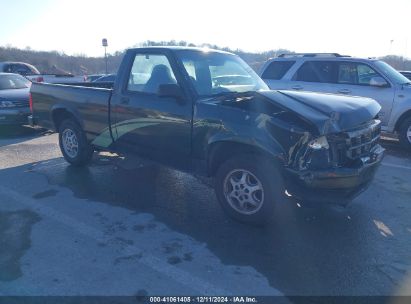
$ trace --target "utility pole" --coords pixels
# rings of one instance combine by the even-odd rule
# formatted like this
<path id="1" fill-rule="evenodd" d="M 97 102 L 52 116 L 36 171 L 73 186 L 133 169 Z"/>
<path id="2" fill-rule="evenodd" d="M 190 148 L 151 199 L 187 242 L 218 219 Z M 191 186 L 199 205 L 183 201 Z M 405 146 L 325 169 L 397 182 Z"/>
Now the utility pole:
<path id="1" fill-rule="evenodd" d="M 408 45 L 408 39 L 406 36 L 405 43 L 405 50 L 403 58 L 403 70 L 407 69 L 406 68 L 406 64 L 405 62 L 407 57 L 407 53 L 408 49 L 407 51 Z"/>
<path id="2" fill-rule="evenodd" d="M 102 41 L 102 46 L 104 47 L 105 53 L 105 74 L 108 74 L 108 69 L 107 54 L 106 50 L 108 45 L 107 39 L 105 38 L 103 38 Z"/>

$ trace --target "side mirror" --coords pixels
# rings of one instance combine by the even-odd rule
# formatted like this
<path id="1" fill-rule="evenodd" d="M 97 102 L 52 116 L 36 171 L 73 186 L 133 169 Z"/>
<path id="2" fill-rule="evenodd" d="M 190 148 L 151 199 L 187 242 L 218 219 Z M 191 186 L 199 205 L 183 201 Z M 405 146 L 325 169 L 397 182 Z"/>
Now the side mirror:
<path id="1" fill-rule="evenodd" d="M 380 87 L 387 87 L 388 85 L 388 84 L 385 79 L 379 76 L 375 76 L 377 77 L 372 77 L 370 80 L 370 84 L 371 86 Z"/>
<path id="2" fill-rule="evenodd" d="M 169 97 L 174 98 L 180 103 L 184 101 L 184 95 L 182 90 L 179 85 L 175 84 L 161 84 L 160 86 L 159 84 L 157 95 L 160 97 Z"/>

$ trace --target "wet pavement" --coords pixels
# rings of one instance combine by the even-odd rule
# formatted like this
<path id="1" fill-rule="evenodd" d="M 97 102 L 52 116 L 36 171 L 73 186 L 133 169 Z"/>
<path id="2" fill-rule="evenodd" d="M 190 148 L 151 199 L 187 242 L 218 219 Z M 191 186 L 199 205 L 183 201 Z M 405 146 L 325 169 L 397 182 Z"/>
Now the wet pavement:
<path id="1" fill-rule="evenodd" d="M 169 295 L 173 294 L 322 295 L 376 295 L 411 294 L 411 154 L 401 150 L 395 140 L 384 140 L 387 155 L 371 187 L 346 208 L 327 207 L 317 208 L 299 208 L 294 200 L 277 207 L 274 220 L 268 227 L 258 228 L 240 224 L 226 217 L 219 206 L 209 181 L 201 179 L 133 157 L 124 158 L 110 153 L 95 154 L 92 165 L 86 168 L 75 168 L 68 165 L 61 156 L 57 143 L 57 136 L 44 131 L 22 128 L 0 133 L 0 295 L 134 295 L 138 294 Z"/>

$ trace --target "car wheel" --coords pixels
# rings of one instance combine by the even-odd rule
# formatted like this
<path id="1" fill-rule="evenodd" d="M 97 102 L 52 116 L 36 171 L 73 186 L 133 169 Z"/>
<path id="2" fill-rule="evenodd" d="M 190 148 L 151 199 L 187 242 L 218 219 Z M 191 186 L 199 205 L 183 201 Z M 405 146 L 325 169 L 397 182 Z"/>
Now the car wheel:
<path id="1" fill-rule="evenodd" d="M 215 189 L 218 200 L 226 213 L 233 218 L 242 222 L 258 225 L 263 225 L 268 223 L 273 216 L 276 203 L 284 199 L 284 186 L 282 177 L 278 168 L 273 162 L 266 159 L 251 155 L 240 155 L 228 160 L 220 166 L 217 172 L 215 180 Z"/>
<path id="2" fill-rule="evenodd" d="M 87 140 L 84 132 L 78 124 L 78 123 L 71 119 L 63 121 L 60 125 L 59 130 L 59 143 L 61 151 L 66 161 L 75 166 L 82 166 L 88 164 L 90 161 L 94 152 L 91 145 L 89 144 Z"/>
<path id="3" fill-rule="evenodd" d="M 409 151 L 411 151 L 411 117 L 407 117 L 401 124 L 399 130 L 399 139 L 402 146 Z"/>

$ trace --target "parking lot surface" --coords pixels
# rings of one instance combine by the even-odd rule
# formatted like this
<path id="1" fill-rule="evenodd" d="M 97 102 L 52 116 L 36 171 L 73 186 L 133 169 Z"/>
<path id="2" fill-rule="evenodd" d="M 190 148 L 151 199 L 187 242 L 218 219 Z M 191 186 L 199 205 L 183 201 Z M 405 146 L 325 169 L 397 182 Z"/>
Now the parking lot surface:
<path id="1" fill-rule="evenodd" d="M 251 227 L 233 221 L 224 215 L 208 182 L 137 158 L 126 158 L 107 153 L 95 154 L 91 167 L 75 168 L 65 162 L 58 147 L 56 134 L 28 128 L 19 128 L 0 132 L 0 295 L 239 295 L 411 295 L 411 154 L 401 150 L 395 141 L 383 141 L 387 154 L 370 188 L 346 208 L 327 207 L 317 208 L 302 208 L 294 201 L 278 206 L 273 222 L 266 228 Z"/>

